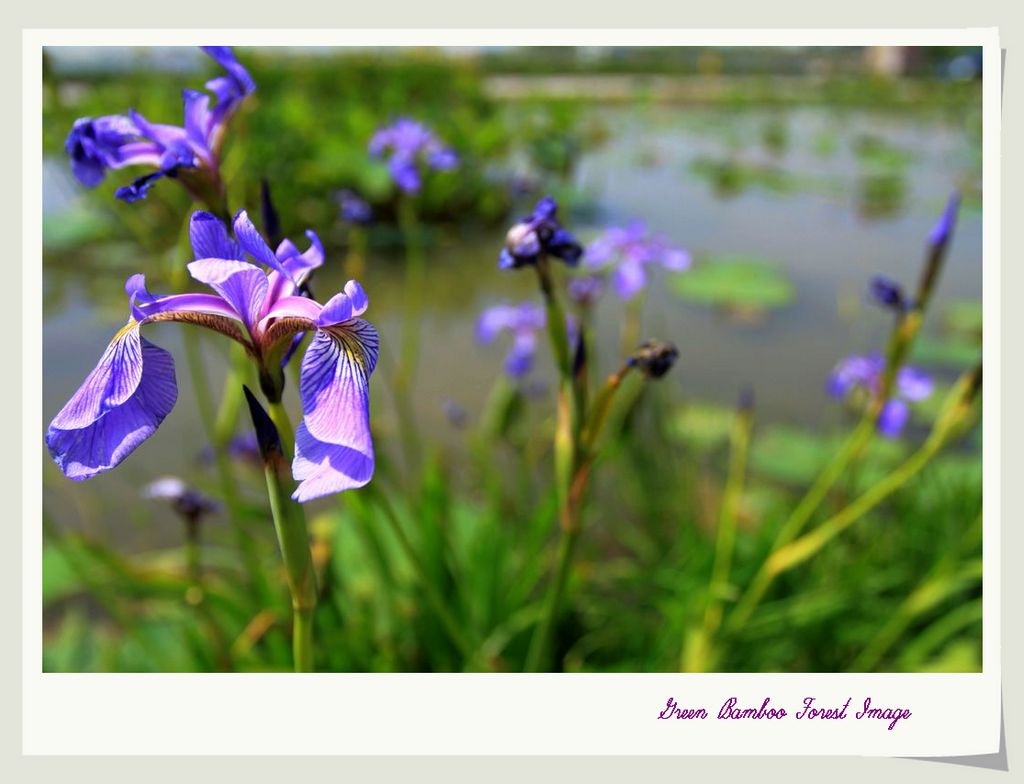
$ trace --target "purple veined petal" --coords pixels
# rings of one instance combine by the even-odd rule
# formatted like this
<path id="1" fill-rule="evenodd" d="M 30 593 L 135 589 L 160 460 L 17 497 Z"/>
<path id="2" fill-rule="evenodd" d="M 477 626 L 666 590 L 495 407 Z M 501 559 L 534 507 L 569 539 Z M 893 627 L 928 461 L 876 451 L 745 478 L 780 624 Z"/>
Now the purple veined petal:
<path id="1" fill-rule="evenodd" d="M 214 258 L 195 260 L 187 265 L 192 277 L 214 289 L 235 311 L 238 317 L 251 332 L 254 326 L 260 319 L 260 315 L 269 285 L 267 275 L 259 268 L 245 261 Z"/>
<path id="2" fill-rule="evenodd" d="M 359 319 L 341 325 L 319 329 L 305 353 L 301 367 L 299 389 L 304 416 L 296 435 L 296 456 L 292 474 L 302 482 L 293 497 L 301 501 L 365 484 L 373 474 L 373 444 L 369 424 L 369 398 L 368 381 L 377 361 L 378 339 L 376 329 L 366 321 Z"/>
<path id="3" fill-rule="evenodd" d="M 264 326 L 267 319 L 288 317 L 305 319 L 311 322 L 311 326 L 316 325 L 320 317 L 322 306 L 313 300 L 305 297 L 295 296 L 284 296 L 275 301 L 273 305 L 263 316 L 260 326 Z"/>
<path id="4" fill-rule="evenodd" d="M 251 94 L 256 89 L 256 85 L 245 67 L 241 65 L 235 56 L 231 46 L 203 46 L 199 48 L 212 58 L 225 70 L 237 89 L 239 97 Z M 220 101 L 226 97 L 221 95 L 217 88 L 208 83 L 207 85 L 217 96 Z"/>
<path id="5" fill-rule="evenodd" d="M 919 369 L 911 367 L 903 367 L 898 372 L 896 380 L 897 389 L 901 397 L 910 402 L 916 402 L 928 399 L 934 390 L 934 383 L 931 377 L 925 372 Z"/>
<path id="6" fill-rule="evenodd" d="M 620 298 L 629 300 L 646 286 L 646 273 L 642 264 L 632 260 L 626 259 L 617 265 L 611 275 L 611 281 L 612 287 Z"/>
<path id="7" fill-rule="evenodd" d="M 909 409 L 906 403 L 901 400 L 893 398 L 884 405 L 879 415 L 877 425 L 879 433 L 888 438 L 895 438 L 899 436 L 909 418 Z"/>
<path id="8" fill-rule="evenodd" d="M 310 242 L 310 245 L 305 252 L 299 253 L 297 247 L 289 240 L 282 241 L 277 250 L 276 255 L 284 267 L 298 283 L 310 272 L 323 265 L 325 257 L 324 247 L 317 234 L 311 230 L 307 230 L 306 235 Z"/>
<path id="9" fill-rule="evenodd" d="M 364 486 L 372 479 L 375 463 L 372 440 L 368 442 L 368 448 L 361 449 L 321 441 L 312 436 L 303 421 L 296 430 L 295 445 L 295 458 L 293 462 L 293 477 L 300 483 L 291 497 L 301 504 L 324 496 Z"/>
<path id="10" fill-rule="evenodd" d="M 200 159 L 193 145 L 184 139 L 168 145 L 160 157 L 158 164 L 159 169 L 165 174 L 169 175 L 173 173 L 179 168 L 191 168 L 199 165 Z M 203 150 L 204 154 L 208 151 Z"/>
<path id="11" fill-rule="evenodd" d="M 361 285 L 352 279 L 346 285 L 344 291 L 331 298 L 324 306 L 318 320 L 318 326 L 325 327 L 346 322 L 363 314 L 368 306 L 368 299 Z"/>
<path id="12" fill-rule="evenodd" d="M 113 169 L 118 169 L 129 166 L 144 165 L 159 166 L 163 154 L 161 146 L 151 142 L 142 141 L 133 142 L 122 145 L 108 157 L 108 166 Z"/>
<path id="13" fill-rule="evenodd" d="M 184 114 L 184 126 L 187 138 L 192 145 L 205 152 L 209 156 L 208 136 L 211 124 L 211 117 L 209 107 L 210 98 L 207 94 L 186 88 L 183 92 Z"/>
<path id="14" fill-rule="evenodd" d="M 138 128 L 141 135 L 165 148 L 178 142 L 187 141 L 186 131 L 181 127 L 163 124 L 151 123 L 133 109 L 129 113 L 130 118 Z"/>
<path id="15" fill-rule="evenodd" d="M 168 352 L 141 338 L 138 323 L 130 322 L 113 340 L 97 365 L 71 399 L 52 421 L 47 431 L 46 442 L 52 458 L 66 476 L 77 481 L 86 480 L 116 466 L 153 433 L 175 405 L 177 394 L 173 360 Z"/>
<path id="16" fill-rule="evenodd" d="M 287 272 L 249 218 L 245 210 L 240 210 L 235 217 L 233 223 L 234 234 L 241 248 L 258 262 L 278 272 L 286 278 L 294 283 L 292 276 Z"/>
<path id="17" fill-rule="evenodd" d="M 141 322 L 157 314 L 165 312 L 186 312 L 219 315 L 238 320 L 239 316 L 235 311 L 221 296 L 202 293 L 189 293 L 177 295 L 155 296 L 148 291 L 143 273 L 128 277 L 125 286 L 125 291 L 128 296 L 133 318 Z"/>
<path id="18" fill-rule="evenodd" d="M 223 222 L 213 214 L 205 211 L 195 211 L 190 218 L 189 233 L 195 259 L 216 258 L 244 261 L 245 257 L 238 243 L 231 239 Z"/>

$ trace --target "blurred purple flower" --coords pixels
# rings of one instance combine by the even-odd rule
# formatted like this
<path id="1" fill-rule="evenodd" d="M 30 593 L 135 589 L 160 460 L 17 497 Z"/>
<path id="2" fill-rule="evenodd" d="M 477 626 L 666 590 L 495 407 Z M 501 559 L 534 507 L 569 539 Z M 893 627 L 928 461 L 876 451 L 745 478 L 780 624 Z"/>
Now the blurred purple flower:
<path id="1" fill-rule="evenodd" d="M 419 163 L 423 163 L 429 168 L 442 171 L 454 169 L 458 164 L 458 158 L 454 151 L 443 143 L 429 128 L 417 121 L 403 117 L 376 131 L 369 142 L 369 153 L 374 157 L 382 158 L 390 152 L 388 164 L 392 178 L 401 191 L 414 194 L 420 190 L 422 183 Z"/>
<path id="2" fill-rule="evenodd" d="M 507 233 L 506 246 L 501 252 L 499 259 L 499 269 L 512 269 L 535 264 L 542 254 L 549 254 L 560 258 L 570 266 L 576 266 L 582 253 L 582 248 L 572 233 L 562 227 L 557 218 L 558 204 L 552 197 L 546 196 L 537 203 L 532 214 L 517 222 Z"/>
<path id="3" fill-rule="evenodd" d="M 878 431 L 891 439 L 900 435 L 910 415 L 908 403 L 926 400 L 934 391 L 934 382 L 928 374 L 921 370 L 910 367 L 902 367 L 897 373 L 895 383 L 895 393 L 883 406 L 878 419 Z M 838 399 L 843 399 L 855 389 L 860 389 L 871 395 L 878 394 L 885 368 L 885 359 L 880 353 L 876 352 L 866 356 L 852 355 L 840 361 L 830 376 L 827 385 L 828 394 Z"/>
<path id="4" fill-rule="evenodd" d="M 610 271 L 612 288 L 622 299 L 630 299 L 647 285 L 647 266 L 657 264 L 669 271 L 683 271 L 691 266 L 691 258 L 687 251 L 679 247 L 671 245 L 663 237 L 649 233 L 643 221 L 633 221 L 626 226 L 610 228 L 587 248 L 584 257 L 585 265 L 592 268 Z"/>
<path id="5" fill-rule="evenodd" d="M 442 410 L 449 423 L 454 427 L 459 429 L 464 428 L 468 421 L 468 413 L 463 405 L 452 399 L 445 399 L 442 404 Z"/>
<path id="6" fill-rule="evenodd" d="M 315 333 L 301 363 L 299 390 L 304 417 L 296 430 L 293 475 L 300 483 L 292 497 L 301 502 L 367 484 L 374 471 L 374 453 L 369 424 L 368 381 L 378 358 L 377 330 L 360 317 L 369 305 L 361 285 L 352 280 L 324 305 L 298 294 L 308 274 L 323 263 L 323 249 L 314 232 L 307 232 L 312 244 L 303 254 L 287 239 L 273 252 L 243 210 L 233 219 L 234 239 L 229 236 L 223 223 L 209 212 L 192 213 L 190 235 L 196 260 L 187 265 L 192 276 L 217 292 L 158 296 L 148 293 L 143 274 L 131 276 L 125 284 L 131 314 L 127 323 L 115 336 L 94 370 L 51 422 L 45 438 L 50 454 L 67 477 L 80 482 L 115 467 L 154 432 L 176 403 L 177 389 L 172 355 L 141 337 L 141 326 L 157 321 L 180 321 L 210 328 L 243 344 L 259 365 L 261 378 L 280 377 L 280 359 L 299 331 Z"/>
<path id="7" fill-rule="evenodd" d="M 505 371 L 510 377 L 517 378 L 524 376 L 532 369 L 536 349 L 537 333 L 544 329 L 546 316 L 544 308 L 533 302 L 527 301 L 517 305 L 501 304 L 488 308 L 481 313 L 476 326 L 476 336 L 479 343 L 489 344 L 495 341 L 500 333 L 508 330 L 513 336 L 513 343 L 505 361 Z"/>
<path id="8" fill-rule="evenodd" d="M 570 299 L 579 304 L 585 306 L 591 305 L 604 293 L 605 283 L 603 276 L 593 274 L 572 277 L 567 284 L 567 293 Z"/>
<path id="9" fill-rule="evenodd" d="M 339 206 L 342 219 L 347 223 L 363 225 L 367 224 L 372 220 L 373 214 L 371 206 L 355 192 L 344 188 L 336 194 L 336 200 Z"/>
<path id="10" fill-rule="evenodd" d="M 197 490 L 190 487 L 179 477 L 167 476 L 153 481 L 143 488 L 142 494 L 144 498 L 169 502 L 175 512 L 188 521 L 193 522 L 198 522 L 204 517 L 217 511 L 221 508 L 220 503 L 205 496 Z"/>
<path id="11" fill-rule="evenodd" d="M 119 169 L 127 166 L 142 165 L 156 169 L 114 192 L 117 198 L 130 202 L 143 198 L 155 181 L 163 177 L 176 176 L 191 168 L 204 170 L 219 183 L 219 154 L 227 122 L 245 98 L 255 90 L 255 84 L 244 67 L 235 58 L 230 47 L 200 47 L 226 70 L 226 74 L 208 81 L 205 86 L 215 95 L 216 103 L 210 106 L 211 95 L 190 89 L 183 90 L 184 116 L 183 127 L 152 123 L 132 109 L 127 115 L 110 115 L 97 118 L 81 118 L 75 121 L 65 143 L 73 174 L 86 187 L 95 187 L 102 182 L 108 169 Z"/>
<path id="12" fill-rule="evenodd" d="M 928 238 L 928 244 L 933 247 L 943 246 L 947 244 L 952 233 L 957 217 L 960 201 L 960 196 L 959 192 L 954 192 L 948 200 L 943 213 L 940 218 L 931 231 Z"/>

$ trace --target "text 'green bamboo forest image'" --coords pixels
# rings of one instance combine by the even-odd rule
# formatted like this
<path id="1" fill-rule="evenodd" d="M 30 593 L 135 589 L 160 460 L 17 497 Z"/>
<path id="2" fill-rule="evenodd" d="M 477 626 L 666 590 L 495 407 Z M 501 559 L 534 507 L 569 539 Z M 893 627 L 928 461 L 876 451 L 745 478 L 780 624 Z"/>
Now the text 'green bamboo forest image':
<path id="1" fill-rule="evenodd" d="M 980 672 L 982 644 L 982 53 L 980 47 L 194 47 L 45 47 L 43 57 L 43 670 L 58 672 Z"/>

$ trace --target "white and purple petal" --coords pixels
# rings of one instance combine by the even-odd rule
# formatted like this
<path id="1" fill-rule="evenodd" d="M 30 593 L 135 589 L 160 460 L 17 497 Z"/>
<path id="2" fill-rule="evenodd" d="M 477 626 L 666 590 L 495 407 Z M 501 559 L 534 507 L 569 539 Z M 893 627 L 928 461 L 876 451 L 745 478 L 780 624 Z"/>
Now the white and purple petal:
<path id="1" fill-rule="evenodd" d="M 189 273 L 197 280 L 210 286 L 227 302 L 250 331 L 260 319 L 262 308 L 268 289 L 268 279 L 263 270 L 245 261 L 215 258 L 195 260 L 188 265 Z"/>
<path id="2" fill-rule="evenodd" d="M 97 365 L 78 390 L 52 421 L 47 431 L 46 442 L 52 457 L 65 475 L 76 481 L 85 480 L 116 466 L 153 433 L 174 406 L 177 394 L 173 360 L 168 352 L 141 338 L 138 323 L 132 321 L 113 338 Z"/>
<path id="3" fill-rule="evenodd" d="M 356 319 L 345 323 L 319 329 L 304 356 L 300 373 L 300 396 L 304 414 L 303 421 L 296 433 L 296 453 L 292 474 L 301 483 L 292 497 L 301 502 L 366 484 L 372 476 L 374 463 L 373 443 L 369 423 L 369 399 L 368 380 L 377 362 L 378 340 L 376 329 L 364 320 Z"/>

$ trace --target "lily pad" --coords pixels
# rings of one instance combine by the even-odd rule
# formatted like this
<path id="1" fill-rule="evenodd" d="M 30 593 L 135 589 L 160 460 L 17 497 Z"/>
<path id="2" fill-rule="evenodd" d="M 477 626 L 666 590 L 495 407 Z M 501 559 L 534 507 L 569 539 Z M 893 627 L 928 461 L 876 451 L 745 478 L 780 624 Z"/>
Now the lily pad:
<path id="1" fill-rule="evenodd" d="M 728 407 L 710 403 L 693 402 L 681 407 L 670 422 L 670 434 L 680 441 L 700 451 L 712 450 L 728 441 L 735 417 L 735 410 Z"/>
<path id="2" fill-rule="evenodd" d="M 754 441 L 751 451 L 750 461 L 752 469 L 764 477 L 788 484 L 801 485 L 809 484 L 841 447 L 846 435 L 824 436 L 806 429 L 785 425 L 770 425 Z M 869 443 L 859 464 L 856 485 L 862 489 L 871 484 L 906 457 L 907 452 L 905 444 L 897 440 L 876 437 Z"/>
<path id="3" fill-rule="evenodd" d="M 687 272 L 673 276 L 670 282 L 670 289 L 683 299 L 710 305 L 715 305 L 737 311 L 769 311 L 789 305 L 795 298 L 795 287 L 776 265 L 755 258 L 743 256 L 719 256 L 706 260 Z"/>
<path id="4" fill-rule="evenodd" d="M 965 368 L 977 362 L 981 355 L 981 348 L 978 340 L 960 337 L 950 337 L 943 339 L 934 338 L 923 334 L 916 340 L 909 359 L 912 364 L 916 364 L 955 368 Z"/>

